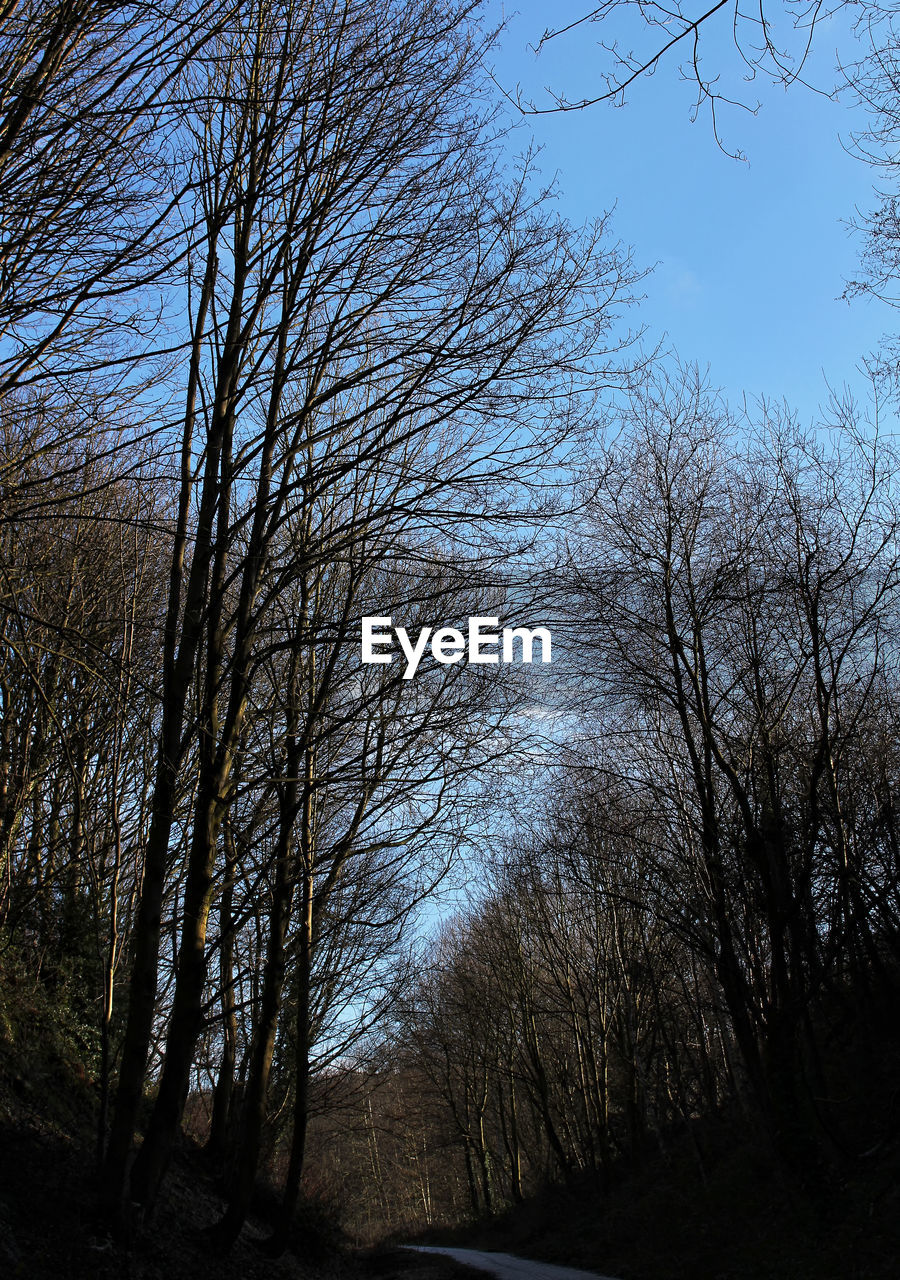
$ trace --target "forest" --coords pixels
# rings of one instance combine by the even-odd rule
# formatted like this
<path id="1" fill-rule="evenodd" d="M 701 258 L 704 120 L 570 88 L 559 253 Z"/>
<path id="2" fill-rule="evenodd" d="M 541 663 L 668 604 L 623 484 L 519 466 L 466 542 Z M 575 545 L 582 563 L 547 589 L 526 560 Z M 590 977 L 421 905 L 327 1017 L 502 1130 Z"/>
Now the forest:
<path id="1" fill-rule="evenodd" d="M 354 1276 L 352 1253 L 416 1240 L 488 1242 L 633 1280 L 898 1276 L 900 1206 L 900 454 L 896 437 L 898 346 L 890 334 L 867 363 L 868 400 L 835 390 L 809 424 L 779 400 L 730 407 L 709 372 L 647 341 L 639 308 L 646 270 L 610 215 L 574 226 L 514 125 L 530 103 L 497 90 L 491 8 L 458 0 L 0 0 L 0 1164 L 0 1263 L 23 1276 L 195 1276 L 156 1255 L 172 1210 L 219 1276 L 261 1221 L 260 1255 Z M 891 7 L 854 5 L 866 55 L 840 75 L 870 123 L 855 145 L 878 185 L 871 214 L 858 215 L 859 276 L 848 289 L 893 301 L 899 277 L 900 26 Z M 677 51 L 715 123 L 718 87 L 696 58 L 704 15 L 640 4 L 651 52 L 598 63 L 598 99 L 614 98 Z M 738 52 L 766 83 L 793 84 L 825 9 L 790 3 L 752 17 L 728 0 Z M 415 636 L 480 621 L 547 637 L 528 663 L 424 647 L 415 664 L 363 657 L 372 619 Z M 779 42 L 784 26 L 802 49 L 791 61 Z M 46 1224 L 31 1219 L 51 1177 Z M 624 0 L 585 16 L 605 22 Z"/>

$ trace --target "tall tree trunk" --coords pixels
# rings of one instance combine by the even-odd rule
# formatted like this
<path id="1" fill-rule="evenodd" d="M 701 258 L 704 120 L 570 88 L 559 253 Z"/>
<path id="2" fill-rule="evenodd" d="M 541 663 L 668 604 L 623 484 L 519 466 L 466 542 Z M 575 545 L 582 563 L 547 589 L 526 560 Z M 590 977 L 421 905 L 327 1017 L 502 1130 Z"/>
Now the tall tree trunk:
<path id="1" fill-rule="evenodd" d="M 232 914 L 236 866 L 236 856 L 233 833 L 230 822 L 226 819 L 223 829 L 226 863 L 225 878 L 220 906 L 220 939 L 219 966 L 223 1035 L 223 1051 L 214 1092 L 210 1131 L 206 1149 L 211 1159 L 220 1163 L 225 1159 L 234 1093 L 234 1077 L 236 1061 L 237 1027 L 236 1007 L 234 995 L 234 925 Z"/>
<path id="2" fill-rule="evenodd" d="M 183 616 L 181 600 L 192 488 L 192 451 L 201 347 L 217 270 L 215 254 L 209 254 L 194 328 L 182 443 L 179 503 L 169 576 L 162 674 L 162 715 L 148 837 L 134 933 L 134 953 L 129 990 L 128 1010 L 113 1120 L 106 1154 L 104 1181 L 108 1200 L 121 1203 L 126 1191 L 127 1167 L 142 1098 L 157 992 L 161 918 L 183 747 L 182 732 L 186 704 L 194 676 L 197 651 L 201 637 L 214 510 L 217 496 L 220 438 L 213 430 L 208 438 L 206 466 Z"/>
<path id="3" fill-rule="evenodd" d="M 307 794 L 302 846 L 306 865 L 302 882 L 302 903 L 300 935 L 298 940 L 295 1089 L 292 1141 L 287 1175 L 277 1222 L 268 1246 L 273 1256 L 279 1256 L 288 1246 L 291 1229 L 298 1203 L 305 1155 L 309 1113 L 311 1030 L 310 1009 L 312 985 L 313 935 L 313 889 L 310 798 Z"/>
<path id="4" fill-rule="evenodd" d="M 217 842 L 225 807 L 221 796 L 223 777 L 219 769 L 211 769 L 202 781 L 197 799 L 188 875 L 183 904 L 184 919 L 177 963 L 177 974 L 161 1079 L 144 1141 L 135 1160 L 131 1177 L 131 1196 L 148 1214 L 152 1212 L 160 1185 L 169 1161 L 186 1102 L 195 1046 L 203 1026 L 203 998 L 207 973 L 206 936 Z"/>
<path id="5" fill-rule="evenodd" d="M 250 1207 L 259 1159 L 261 1137 L 266 1114 L 267 1093 L 285 977 L 285 940 L 294 888 L 289 872 L 291 840 L 296 817 L 298 788 L 295 720 L 291 728 L 291 747 L 286 769 L 286 783 L 281 796 L 281 808 L 272 905 L 258 1021 L 254 1030 L 247 1083 L 244 1093 L 240 1135 L 227 1211 L 218 1226 L 217 1233 L 223 1245 L 230 1246 L 237 1238 Z"/>

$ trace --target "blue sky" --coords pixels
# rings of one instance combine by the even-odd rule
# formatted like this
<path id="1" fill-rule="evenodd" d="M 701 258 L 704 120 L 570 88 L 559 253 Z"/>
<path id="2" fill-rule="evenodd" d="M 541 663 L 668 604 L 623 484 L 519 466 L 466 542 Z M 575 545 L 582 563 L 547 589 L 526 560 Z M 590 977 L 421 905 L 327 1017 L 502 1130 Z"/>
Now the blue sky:
<path id="1" fill-rule="evenodd" d="M 887 305 L 864 299 L 841 301 L 846 280 L 856 275 L 859 240 L 845 225 L 857 209 L 870 208 L 875 174 L 843 148 L 866 119 L 849 101 L 834 102 L 798 84 L 789 90 L 763 83 L 739 85 L 748 102 L 763 101 L 757 116 L 732 108 L 719 115 L 724 143 L 747 154 L 748 164 L 734 160 L 717 148 L 707 115 L 690 123 L 691 87 L 679 81 L 675 59 L 631 89 L 624 109 L 602 104 L 584 111 L 528 118 L 516 136 L 522 148 L 531 134 L 543 149 L 539 163 L 545 179 L 558 174 L 561 209 L 579 223 L 616 204 L 613 232 L 633 247 L 639 265 L 659 264 L 644 288 L 648 298 L 632 318 L 648 326 L 650 339 L 667 338 L 682 358 L 710 365 L 711 380 L 736 404 L 743 394 L 785 399 L 809 422 L 827 395 L 827 384 L 865 389 L 857 365 L 899 319 Z M 563 25 L 590 7 L 568 1 L 552 9 L 533 0 L 521 0 L 503 36 L 495 58 L 496 79 L 511 91 L 516 85 L 544 103 L 543 86 L 549 83 L 575 98 L 597 92 L 598 41 L 611 31 L 592 24 L 549 44 L 537 60 L 530 48 L 548 24 Z M 848 29 L 833 19 L 819 31 L 810 76 L 824 88 L 833 85 L 836 46 L 847 61 L 854 53 Z M 730 16 L 707 34 L 708 61 L 731 58 Z M 500 14 L 500 3 L 492 3 L 488 13 Z"/>

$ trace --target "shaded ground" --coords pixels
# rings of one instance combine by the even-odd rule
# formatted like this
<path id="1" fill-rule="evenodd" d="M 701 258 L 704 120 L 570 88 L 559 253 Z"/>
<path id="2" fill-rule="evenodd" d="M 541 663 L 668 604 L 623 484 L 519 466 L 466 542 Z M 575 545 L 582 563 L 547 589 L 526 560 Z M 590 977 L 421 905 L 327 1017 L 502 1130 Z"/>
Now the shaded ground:
<path id="1" fill-rule="evenodd" d="M 611 1277 L 600 1276 L 595 1273 L 522 1258 L 506 1253 L 431 1246 L 410 1246 L 418 1251 L 428 1254 L 445 1254 L 455 1261 L 495 1276 L 500 1280 L 612 1280 Z"/>
<path id="2" fill-rule="evenodd" d="M 152 1225 L 131 1250 L 116 1246 L 96 1214 L 96 1200 L 89 1156 L 71 1137 L 32 1125 L 17 1126 L 0 1123 L 0 1275 L 5 1280 L 233 1280 L 472 1280 L 474 1273 L 447 1257 L 419 1255 L 398 1249 L 375 1250 L 362 1254 L 337 1249 L 309 1260 L 290 1252 L 274 1262 L 255 1246 L 270 1233 L 260 1219 L 251 1220 L 233 1249 L 225 1256 L 213 1252 L 203 1232 L 219 1218 L 224 1204 L 195 1154 L 182 1152 L 169 1178 Z"/>
<path id="3" fill-rule="evenodd" d="M 359 1280 L 479 1280 L 480 1272 L 449 1256 L 442 1250 L 437 1252 L 412 1250 L 405 1248 L 384 1248 L 357 1255 L 352 1262 Z"/>
<path id="4" fill-rule="evenodd" d="M 813 1195 L 810 1188 L 789 1186 L 775 1174 L 764 1145 L 725 1128 L 704 1138 L 708 1153 L 704 1176 L 686 1151 L 648 1158 L 644 1168 L 614 1179 L 606 1192 L 588 1180 L 568 1187 L 553 1186 L 493 1219 L 423 1236 L 430 1243 L 506 1252 L 630 1280 L 900 1280 L 900 1142 L 885 1118 L 885 1141 L 870 1157 L 849 1162 L 824 1193 Z"/>
<path id="5" fill-rule="evenodd" d="M 0 963 L 0 1279 L 8 1280 L 472 1280 L 474 1273 L 445 1257 L 418 1255 L 394 1248 L 360 1253 L 341 1247 L 340 1232 L 320 1210 L 310 1215 L 314 1230 L 297 1232 L 297 1250 L 276 1261 L 261 1253 L 256 1244 L 270 1233 L 261 1216 L 252 1219 L 227 1257 L 213 1252 L 204 1231 L 220 1218 L 224 1205 L 220 1190 L 198 1150 L 186 1143 L 177 1155 L 152 1223 L 130 1249 L 114 1242 L 98 1212 L 94 1170 L 94 1128 L 98 1102 L 96 1086 L 85 1076 L 78 1026 L 46 998 L 37 984 Z"/>
<path id="6" fill-rule="evenodd" d="M 84 1152 L 63 1137 L 7 1128 L 0 1130 L 0 1275 L 36 1280 L 178 1280 L 204 1280 L 205 1276 L 226 1280 L 301 1279 L 324 1272 L 302 1265 L 294 1255 L 274 1262 L 255 1249 L 252 1238 L 266 1235 L 260 1223 L 248 1229 L 228 1257 L 213 1256 L 201 1230 L 215 1220 L 221 1203 L 183 1159 L 173 1173 L 152 1226 L 133 1249 L 117 1247 L 96 1214 L 93 1180 Z"/>

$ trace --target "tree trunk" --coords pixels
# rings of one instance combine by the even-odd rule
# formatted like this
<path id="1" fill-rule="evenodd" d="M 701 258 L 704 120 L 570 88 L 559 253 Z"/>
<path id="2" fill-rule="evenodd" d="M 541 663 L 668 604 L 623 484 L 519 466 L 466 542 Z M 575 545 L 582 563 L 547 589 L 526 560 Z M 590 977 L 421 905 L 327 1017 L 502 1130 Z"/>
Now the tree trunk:
<path id="1" fill-rule="evenodd" d="M 184 921 L 178 957 L 177 977 L 165 1053 L 165 1064 L 145 1139 L 135 1160 L 131 1180 L 131 1195 L 133 1200 L 143 1205 L 146 1213 L 152 1212 L 158 1190 L 168 1164 L 186 1101 L 195 1045 L 203 1025 L 203 999 L 207 970 L 205 945 L 216 845 L 223 814 L 223 806 L 215 784 L 221 780 L 214 775 L 206 778 L 198 798 L 188 877 L 184 900 Z"/>
<path id="2" fill-rule="evenodd" d="M 220 1163 L 224 1160 L 227 1148 L 234 1090 L 234 1077 L 236 1058 L 237 1024 L 234 990 L 233 956 L 234 950 L 234 929 L 232 913 L 236 863 L 233 834 L 230 823 L 226 821 L 223 828 L 226 859 L 226 870 L 220 909 L 220 985 L 223 1026 L 223 1051 L 214 1093 L 210 1132 L 206 1147 L 207 1152 L 213 1160 Z"/>
<path id="3" fill-rule="evenodd" d="M 267 1093 L 285 976 L 285 938 L 293 893 L 288 874 L 290 834 L 293 824 L 294 801 L 286 799 L 279 848 L 259 1016 L 253 1035 L 247 1084 L 244 1094 L 240 1135 L 227 1211 L 216 1229 L 222 1244 L 229 1247 L 237 1239 L 250 1207 L 259 1159 L 261 1137 L 266 1114 Z M 288 791 L 296 794 L 296 779 L 288 782 Z"/>
<path id="4" fill-rule="evenodd" d="M 307 808 L 303 845 L 306 858 L 306 868 L 302 883 L 302 912 L 300 936 L 298 946 L 295 1088 L 293 1131 L 288 1171 L 277 1223 L 267 1247 L 273 1256 L 279 1256 L 288 1246 L 292 1224 L 298 1204 L 305 1154 L 309 1111 L 310 1062 L 311 1040 L 310 1009 L 313 945 L 313 885 L 309 815 Z"/>

